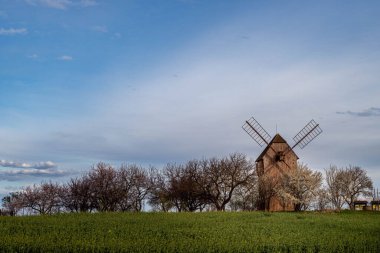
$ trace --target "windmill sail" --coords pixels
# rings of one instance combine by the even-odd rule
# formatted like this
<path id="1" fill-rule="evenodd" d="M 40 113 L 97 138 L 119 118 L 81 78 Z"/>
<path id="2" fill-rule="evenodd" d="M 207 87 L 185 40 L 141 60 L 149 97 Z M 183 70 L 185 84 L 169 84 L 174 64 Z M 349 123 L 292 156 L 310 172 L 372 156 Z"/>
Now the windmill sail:
<path id="1" fill-rule="evenodd" d="M 264 144 L 268 145 L 271 139 L 271 137 L 259 123 L 252 117 L 250 119 L 246 121 L 244 125 L 242 127 L 248 134 L 253 140 L 261 146 L 265 145 Z"/>
<path id="2" fill-rule="evenodd" d="M 306 146 L 314 139 L 320 134 L 322 133 L 322 130 L 318 124 L 313 120 L 311 120 L 298 134 L 293 137 L 293 139 L 296 143 L 293 145 L 292 149 L 297 146 L 298 146 L 302 149 Z"/>

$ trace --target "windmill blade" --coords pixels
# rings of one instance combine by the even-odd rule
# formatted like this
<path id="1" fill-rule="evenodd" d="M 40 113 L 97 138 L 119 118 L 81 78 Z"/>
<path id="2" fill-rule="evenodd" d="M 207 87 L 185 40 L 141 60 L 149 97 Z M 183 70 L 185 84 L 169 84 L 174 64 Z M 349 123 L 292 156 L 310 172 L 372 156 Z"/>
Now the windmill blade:
<path id="1" fill-rule="evenodd" d="M 293 137 L 293 139 L 296 143 L 293 145 L 292 149 L 297 146 L 298 146 L 302 149 L 306 146 L 314 139 L 320 134 L 322 133 L 322 130 L 318 124 L 313 120 L 311 120 L 298 134 Z"/>
<path id="2" fill-rule="evenodd" d="M 271 139 L 271 137 L 257 121 L 252 117 L 249 120 L 245 121 L 244 125 L 242 127 L 248 134 L 253 140 L 261 146 L 265 145 L 264 144 L 268 145 Z"/>

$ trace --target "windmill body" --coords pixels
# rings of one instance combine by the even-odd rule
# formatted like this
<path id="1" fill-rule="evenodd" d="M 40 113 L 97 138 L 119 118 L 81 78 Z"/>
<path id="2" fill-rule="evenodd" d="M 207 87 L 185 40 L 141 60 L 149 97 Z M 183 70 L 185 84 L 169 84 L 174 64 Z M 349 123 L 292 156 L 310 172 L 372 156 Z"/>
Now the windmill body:
<path id="1" fill-rule="evenodd" d="M 296 170 L 298 157 L 293 150 L 296 146 L 303 148 L 321 133 L 322 131 L 318 124 L 313 119 L 292 139 L 296 142 L 292 147 L 277 133 L 272 139 L 270 136 L 258 122 L 253 117 L 246 121 L 242 128 L 250 135 L 255 142 L 261 146 L 266 145 L 265 148 L 256 160 L 256 169 L 258 177 L 258 186 L 259 190 L 258 207 L 259 210 L 275 211 L 295 211 L 295 203 L 283 190 L 282 184 L 285 182 L 285 178 L 293 174 L 292 172 Z"/>
<path id="2" fill-rule="evenodd" d="M 295 206 L 293 202 L 287 199 L 284 199 L 277 195 L 276 188 L 280 187 L 283 177 L 289 174 L 297 168 L 297 163 L 298 157 L 285 140 L 278 134 L 276 134 L 256 160 L 256 168 L 259 181 L 259 209 L 271 211 L 294 211 Z"/>

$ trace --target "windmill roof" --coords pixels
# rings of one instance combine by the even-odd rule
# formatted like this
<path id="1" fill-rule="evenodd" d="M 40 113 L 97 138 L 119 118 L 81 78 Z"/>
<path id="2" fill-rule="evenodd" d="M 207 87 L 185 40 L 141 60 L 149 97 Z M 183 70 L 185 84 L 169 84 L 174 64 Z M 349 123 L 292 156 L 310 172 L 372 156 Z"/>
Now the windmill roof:
<path id="1" fill-rule="evenodd" d="M 280 134 L 276 134 L 272 140 L 271 143 L 287 143 Z"/>
<path id="2" fill-rule="evenodd" d="M 270 147 L 273 143 L 286 143 L 288 145 L 287 143 L 280 134 L 276 134 L 259 156 L 256 160 L 256 162 L 257 162 L 263 159 L 264 156 L 267 152 Z M 296 156 L 298 160 L 298 156 L 293 152 L 295 151 L 292 151 Z"/>

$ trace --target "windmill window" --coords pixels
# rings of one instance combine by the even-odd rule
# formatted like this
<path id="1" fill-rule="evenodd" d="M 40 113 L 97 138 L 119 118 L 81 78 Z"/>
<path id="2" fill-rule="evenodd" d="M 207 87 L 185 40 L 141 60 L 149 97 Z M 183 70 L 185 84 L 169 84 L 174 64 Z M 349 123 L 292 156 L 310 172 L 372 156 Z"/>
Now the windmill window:
<path id="1" fill-rule="evenodd" d="M 284 160 L 284 156 L 282 152 L 278 152 L 277 154 L 276 152 L 275 159 L 276 162 L 283 161 Z"/>

